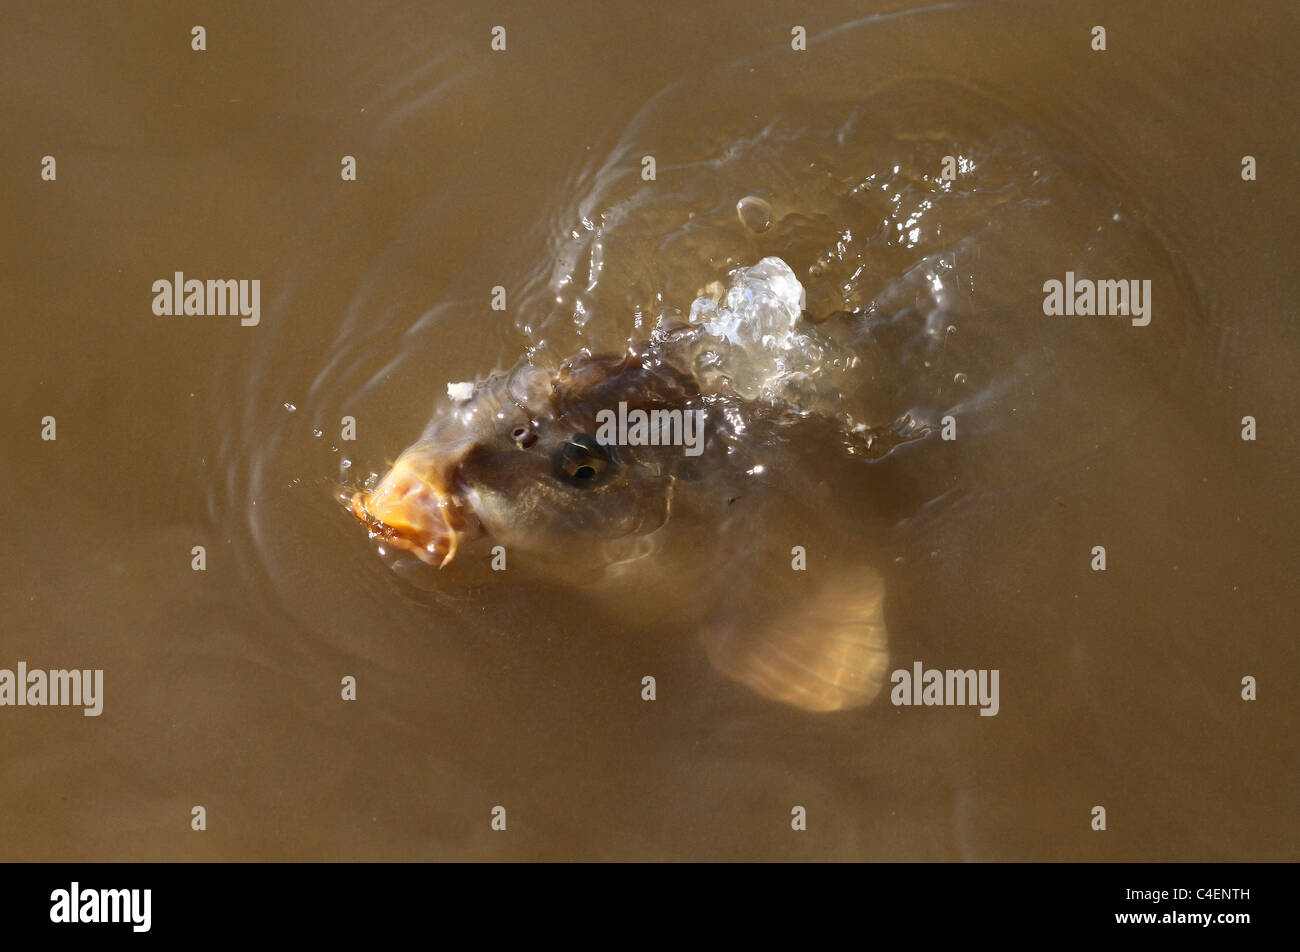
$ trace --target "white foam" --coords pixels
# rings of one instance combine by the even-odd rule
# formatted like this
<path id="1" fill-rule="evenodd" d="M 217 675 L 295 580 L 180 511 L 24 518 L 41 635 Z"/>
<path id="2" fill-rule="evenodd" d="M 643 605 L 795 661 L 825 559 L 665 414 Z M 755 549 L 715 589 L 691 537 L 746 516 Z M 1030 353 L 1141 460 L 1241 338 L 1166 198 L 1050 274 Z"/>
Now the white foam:
<path id="1" fill-rule="evenodd" d="M 750 267 L 735 270 L 721 304 L 708 297 L 696 298 L 691 307 L 690 322 L 716 341 L 697 358 L 697 372 L 706 379 L 724 379 L 728 388 L 743 397 L 776 400 L 788 395 L 790 384 L 820 373 L 824 355 L 822 343 L 806 332 L 801 320 L 806 301 L 805 290 L 791 268 L 779 257 L 767 257 Z"/>

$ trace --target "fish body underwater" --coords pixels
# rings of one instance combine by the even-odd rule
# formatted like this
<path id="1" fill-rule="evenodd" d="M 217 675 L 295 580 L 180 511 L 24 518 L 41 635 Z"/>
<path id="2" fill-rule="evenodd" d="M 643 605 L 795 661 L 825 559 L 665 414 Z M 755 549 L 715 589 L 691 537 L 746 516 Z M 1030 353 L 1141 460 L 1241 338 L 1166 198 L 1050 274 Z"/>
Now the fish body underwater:
<path id="1" fill-rule="evenodd" d="M 733 272 L 730 289 L 695 301 L 688 321 L 665 324 L 621 354 L 577 353 L 552 370 L 522 362 L 473 384 L 448 387 L 451 400 L 373 488 L 353 495 L 350 509 L 385 551 L 408 553 L 446 575 L 479 573 L 487 579 L 503 566 L 622 605 L 642 605 L 646 621 L 694 629 L 715 668 L 770 699 L 817 712 L 864 706 L 878 694 L 888 667 L 883 580 L 861 543 L 861 528 L 817 520 L 828 494 L 846 491 L 834 479 L 850 445 L 869 446 L 874 437 L 840 408 L 846 390 L 866 372 L 853 348 L 807 319 L 802 285 L 782 259 L 768 258 Z"/>

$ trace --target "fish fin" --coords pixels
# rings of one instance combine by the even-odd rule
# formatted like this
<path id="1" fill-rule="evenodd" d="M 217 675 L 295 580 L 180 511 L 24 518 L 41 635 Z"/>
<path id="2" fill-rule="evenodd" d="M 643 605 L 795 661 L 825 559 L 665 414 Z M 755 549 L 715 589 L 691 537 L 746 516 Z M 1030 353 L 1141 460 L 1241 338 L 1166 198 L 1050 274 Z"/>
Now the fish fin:
<path id="1" fill-rule="evenodd" d="M 783 605 L 767 612 L 772 600 L 763 598 L 740 618 L 732 617 L 706 625 L 699 634 L 712 664 L 720 671 L 767 698 L 812 711 L 836 711 L 862 706 L 874 699 L 886 681 L 889 661 L 884 611 L 885 580 L 872 569 L 839 572 L 823 582 L 810 577 L 790 597 L 782 597 Z"/>

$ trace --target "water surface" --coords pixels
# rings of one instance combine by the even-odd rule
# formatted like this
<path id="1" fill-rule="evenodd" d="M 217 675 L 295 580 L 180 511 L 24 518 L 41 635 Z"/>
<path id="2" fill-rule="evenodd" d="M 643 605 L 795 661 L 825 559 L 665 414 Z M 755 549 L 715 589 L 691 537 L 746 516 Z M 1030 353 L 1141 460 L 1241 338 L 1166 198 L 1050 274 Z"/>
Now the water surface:
<path id="1" fill-rule="evenodd" d="M 241 13 L 124 7 L 109 33 L 94 7 L 13 11 L 4 38 L 4 302 L 7 352 L 5 665 L 103 667 L 106 712 L 0 709 L 7 859 L 367 858 L 1293 859 L 1295 855 L 1295 400 L 1295 10 L 1282 2 L 1229 13 L 1212 4 L 819 4 L 815 10 L 667 2 L 653 6 L 443 12 L 397 4 L 360 18 L 351 8 L 291 5 Z M 820 519 L 860 529 L 858 551 L 885 575 L 894 660 L 1001 669 L 1001 712 L 874 706 L 822 717 L 763 701 L 712 671 L 691 630 L 573 592 L 508 581 L 452 604 L 393 575 L 336 503 L 338 486 L 359 484 L 417 436 L 446 387 L 529 355 L 548 364 L 582 347 L 617 349 L 738 267 L 772 253 L 789 262 L 807 288 L 809 314 L 842 327 L 868 357 L 842 408 L 868 423 L 959 420 L 959 440 L 919 439 L 868 465 L 803 436 L 826 477 Z M 174 273 L 262 279 L 261 323 L 153 316 L 149 286 Z M 1042 315 L 1042 283 L 1070 272 L 1153 281 L 1152 323 Z M 746 195 L 770 203 L 772 227 L 756 235 L 734 211 Z M 936 178 L 944 155 L 965 163 L 954 183 Z M 507 53 L 488 50 L 493 24 L 508 25 Z M 508 806 L 509 833 L 489 830 L 493 805 Z M 58 157 L 58 182 L 38 180 L 43 154 Z M 808 807 L 808 832 L 789 831 L 792 805 Z M 808 27 L 808 51 L 788 49 L 793 23 Z M 358 157 L 358 181 L 339 180 L 340 156 Z M 1089 830 L 1092 805 L 1105 804 L 1111 829 Z M 1093 23 L 1108 27 L 1108 51 L 1088 48 Z M 659 679 L 659 701 L 640 701 L 642 675 Z M 1242 676 L 1259 677 L 1259 701 L 1240 700 Z M 209 50 L 189 50 L 189 27 L 202 22 Z M 1240 180 L 1242 155 L 1258 157 L 1259 181 Z M 39 441 L 42 416 L 58 418 L 58 441 Z M 208 808 L 208 831 L 190 831 L 192 805 Z M 342 676 L 358 678 L 358 700 L 339 700 Z M 1240 440 L 1242 416 L 1258 418 L 1259 440 Z M 1108 571 L 1088 569 L 1096 544 L 1107 546 Z M 207 547 L 207 571 L 191 571 L 191 546 Z M 505 312 L 489 306 L 496 285 L 509 291 Z"/>

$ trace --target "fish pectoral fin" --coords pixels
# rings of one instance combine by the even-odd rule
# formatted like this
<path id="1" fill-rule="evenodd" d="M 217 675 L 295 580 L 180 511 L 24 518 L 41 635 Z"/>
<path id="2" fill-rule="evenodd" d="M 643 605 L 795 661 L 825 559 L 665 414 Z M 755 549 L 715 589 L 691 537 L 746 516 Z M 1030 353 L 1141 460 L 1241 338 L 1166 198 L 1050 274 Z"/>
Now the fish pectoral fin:
<path id="1" fill-rule="evenodd" d="M 802 585 L 781 586 L 784 605 L 774 606 L 765 598 L 742 616 L 711 622 L 700 633 L 710 661 L 720 671 L 767 698 L 812 711 L 836 711 L 862 706 L 873 700 L 887 680 L 889 659 L 888 642 L 883 610 L 885 590 L 883 578 L 872 569 L 839 572 L 819 583 L 812 571 Z"/>

